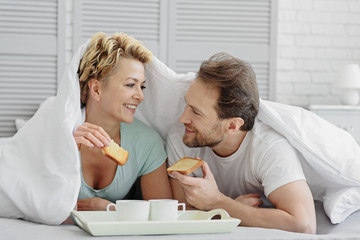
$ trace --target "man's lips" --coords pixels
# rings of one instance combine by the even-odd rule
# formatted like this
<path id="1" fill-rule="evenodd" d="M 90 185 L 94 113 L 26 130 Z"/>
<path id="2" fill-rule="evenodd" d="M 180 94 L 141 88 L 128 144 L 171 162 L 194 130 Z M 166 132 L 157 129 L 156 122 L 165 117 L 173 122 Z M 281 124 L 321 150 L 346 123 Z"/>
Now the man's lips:
<path id="1" fill-rule="evenodd" d="M 187 128 L 185 128 L 185 133 L 187 134 L 191 134 L 195 132 L 196 131 L 192 131 Z"/>

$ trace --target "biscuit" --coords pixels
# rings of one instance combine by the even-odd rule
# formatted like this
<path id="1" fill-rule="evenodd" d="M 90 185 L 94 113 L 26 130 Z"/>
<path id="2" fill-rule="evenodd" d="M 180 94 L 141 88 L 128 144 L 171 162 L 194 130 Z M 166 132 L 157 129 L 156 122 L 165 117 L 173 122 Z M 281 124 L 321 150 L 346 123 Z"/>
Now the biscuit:
<path id="1" fill-rule="evenodd" d="M 121 166 L 125 164 L 127 161 L 129 154 L 129 153 L 112 140 L 109 146 L 106 146 L 102 148 L 102 153 L 107 157 L 108 157 L 114 161 Z"/>
<path id="2" fill-rule="evenodd" d="M 167 169 L 167 172 L 170 174 L 175 171 L 176 171 L 184 175 L 187 175 L 191 173 L 204 164 L 204 162 L 203 160 L 187 157 L 185 157 L 179 160 Z"/>

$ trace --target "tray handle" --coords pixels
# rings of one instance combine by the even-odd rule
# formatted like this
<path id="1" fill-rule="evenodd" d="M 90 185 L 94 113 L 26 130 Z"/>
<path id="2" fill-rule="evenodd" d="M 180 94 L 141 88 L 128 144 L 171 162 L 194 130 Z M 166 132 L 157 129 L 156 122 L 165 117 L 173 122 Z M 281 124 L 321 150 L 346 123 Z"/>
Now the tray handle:
<path id="1" fill-rule="evenodd" d="M 223 209 L 213 209 L 213 210 L 206 212 L 202 212 L 201 217 L 201 219 L 207 220 L 211 220 L 214 216 L 219 215 L 221 216 L 221 219 L 230 219 L 230 217 L 228 213 Z"/>

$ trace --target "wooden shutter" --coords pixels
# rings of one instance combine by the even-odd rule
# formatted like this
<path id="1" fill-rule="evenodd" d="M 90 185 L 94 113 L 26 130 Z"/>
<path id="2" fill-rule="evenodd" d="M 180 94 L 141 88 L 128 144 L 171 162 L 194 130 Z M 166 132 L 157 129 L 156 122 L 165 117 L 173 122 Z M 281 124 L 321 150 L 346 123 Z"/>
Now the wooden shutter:
<path id="1" fill-rule="evenodd" d="M 13 135 L 16 131 L 15 126 L 15 118 L 29 119 L 36 111 L 40 103 L 47 98 L 56 94 L 59 71 L 63 71 L 65 49 L 62 51 L 58 50 L 64 46 L 63 42 L 58 42 L 58 39 L 64 39 L 64 31 L 59 32 L 58 27 L 65 25 L 57 20 L 62 18 L 57 13 L 65 14 L 65 7 L 62 0 L 2 0 L 0 3 L 0 137 L 9 136 Z"/>
<path id="2" fill-rule="evenodd" d="M 197 72 L 201 62 L 217 52 L 227 52 L 241 59 L 251 63 L 257 75 L 258 84 L 261 97 L 265 99 L 273 98 L 275 86 L 274 86 L 276 51 L 275 45 L 276 25 L 276 1 L 266 0 L 173 0 L 169 2 L 169 21 L 168 66 L 177 72 L 182 73 L 192 71 Z"/>
<path id="3" fill-rule="evenodd" d="M 154 54 L 154 55 L 163 60 L 164 52 L 166 51 L 160 52 L 160 46 L 165 46 L 165 35 L 161 35 L 160 32 L 165 33 L 164 31 L 166 22 L 160 20 L 164 15 L 161 15 L 161 9 L 165 10 L 166 6 L 167 0 L 120 0 L 104 0 L 100 1 L 96 0 L 81 0 L 75 1 L 74 10 L 74 44 L 73 51 L 76 51 L 80 44 L 84 42 L 97 32 L 104 32 L 110 35 L 116 32 L 123 32 L 128 34 L 143 42 L 145 46 L 151 50 Z M 166 11 L 162 11 L 162 14 L 166 14 Z"/>

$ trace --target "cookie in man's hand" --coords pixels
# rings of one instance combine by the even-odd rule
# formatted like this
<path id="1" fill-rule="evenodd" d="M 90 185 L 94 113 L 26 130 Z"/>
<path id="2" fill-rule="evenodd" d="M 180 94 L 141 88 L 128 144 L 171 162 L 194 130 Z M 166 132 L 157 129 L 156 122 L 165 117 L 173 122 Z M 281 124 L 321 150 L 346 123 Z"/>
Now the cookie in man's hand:
<path id="1" fill-rule="evenodd" d="M 187 157 L 185 157 L 179 160 L 167 169 L 168 173 L 170 174 L 175 171 L 176 171 L 184 175 L 187 175 L 191 173 L 204 164 L 204 162 L 203 160 Z"/>

